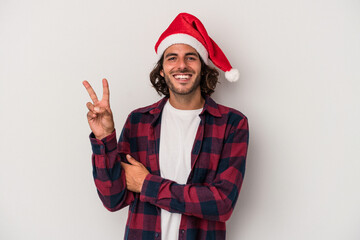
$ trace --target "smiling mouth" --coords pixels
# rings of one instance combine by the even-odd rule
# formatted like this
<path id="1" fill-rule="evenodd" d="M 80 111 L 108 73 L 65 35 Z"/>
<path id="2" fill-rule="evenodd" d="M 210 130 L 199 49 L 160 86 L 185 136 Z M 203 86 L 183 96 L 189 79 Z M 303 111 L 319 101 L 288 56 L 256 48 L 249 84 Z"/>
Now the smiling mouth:
<path id="1" fill-rule="evenodd" d="M 192 74 L 174 74 L 173 77 L 177 80 L 187 80 L 191 78 Z"/>

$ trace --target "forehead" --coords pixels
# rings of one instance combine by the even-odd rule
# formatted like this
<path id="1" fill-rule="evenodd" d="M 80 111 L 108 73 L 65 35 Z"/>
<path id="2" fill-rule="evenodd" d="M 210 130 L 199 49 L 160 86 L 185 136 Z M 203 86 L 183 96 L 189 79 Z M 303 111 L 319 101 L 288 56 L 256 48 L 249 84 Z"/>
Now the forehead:
<path id="1" fill-rule="evenodd" d="M 194 48 L 189 45 L 185 44 L 173 44 L 165 50 L 164 55 L 168 54 L 169 53 L 175 53 L 179 54 L 184 53 L 184 54 L 189 53 L 195 53 L 199 56 L 198 52 Z"/>

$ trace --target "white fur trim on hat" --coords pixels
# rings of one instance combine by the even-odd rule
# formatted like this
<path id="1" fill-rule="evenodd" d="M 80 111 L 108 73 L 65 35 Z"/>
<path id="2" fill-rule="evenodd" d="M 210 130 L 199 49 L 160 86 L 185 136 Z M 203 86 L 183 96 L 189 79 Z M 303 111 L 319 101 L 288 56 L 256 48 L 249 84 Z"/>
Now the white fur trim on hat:
<path id="1" fill-rule="evenodd" d="M 187 34 L 172 34 L 164 39 L 159 45 L 157 50 L 157 54 L 159 58 L 160 58 L 167 48 L 174 44 L 186 44 L 191 46 L 198 52 L 205 63 L 206 64 L 208 64 L 208 53 L 205 47 L 195 38 Z"/>
<path id="2" fill-rule="evenodd" d="M 225 78 L 230 82 L 236 82 L 239 78 L 240 74 L 238 70 L 236 69 L 232 69 L 229 71 L 225 72 Z"/>

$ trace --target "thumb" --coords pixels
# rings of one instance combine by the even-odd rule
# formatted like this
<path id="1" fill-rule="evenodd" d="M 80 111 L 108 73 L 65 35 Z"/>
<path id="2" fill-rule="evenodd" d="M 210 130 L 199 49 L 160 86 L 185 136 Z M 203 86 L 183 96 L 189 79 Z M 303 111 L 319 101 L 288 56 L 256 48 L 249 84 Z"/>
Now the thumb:
<path id="1" fill-rule="evenodd" d="M 127 168 L 127 165 L 130 165 L 124 162 L 120 162 L 121 166 L 125 169 Z"/>
<path id="2" fill-rule="evenodd" d="M 99 106 L 95 106 L 93 109 L 95 113 L 99 114 L 103 114 L 105 111 L 105 109 Z"/>
<path id="3" fill-rule="evenodd" d="M 135 165 L 139 165 L 140 163 L 134 159 L 131 155 L 127 154 L 126 157 L 130 164 Z"/>

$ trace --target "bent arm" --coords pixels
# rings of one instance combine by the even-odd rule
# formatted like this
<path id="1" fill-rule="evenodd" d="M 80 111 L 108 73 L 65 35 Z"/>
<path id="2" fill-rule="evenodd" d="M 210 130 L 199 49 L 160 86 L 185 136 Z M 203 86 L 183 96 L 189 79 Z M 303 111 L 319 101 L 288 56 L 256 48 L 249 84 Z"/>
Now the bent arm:
<path id="1" fill-rule="evenodd" d="M 170 180 L 162 178 L 159 176 L 148 174 L 143 185 L 140 196 L 140 201 L 145 201 L 171 212 L 175 212 L 215 221 L 225 221 L 229 219 L 236 203 L 243 181 L 245 170 L 245 166 L 248 143 L 248 126 L 247 119 L 243 118 L 235 129 L 233 129 L 225 141 L 217 169 L 217 174 L 215 179 L 212 183 L 192 184 L 182 185 Z"/>
<path id="2" fill-rule="evenodd" d="M 98 194 L 105 207 L 110 211 L 116 211 L 130 204 L 134 199 L 134 194 L 126 189 L 125 174 L 121 166 L 120 162 L 123 161 L 124 154 L 119 154 L 117 149 L 118 145 L 116 139 L 116 130 L 112 134 L 100 140 L 95 138 L 94 133 L 90 134 L 90 139 L 93 151 L 92 157 L 93 175 Z M 123 141 L 122 137 L 121 135 L 119 143 Z"/>

